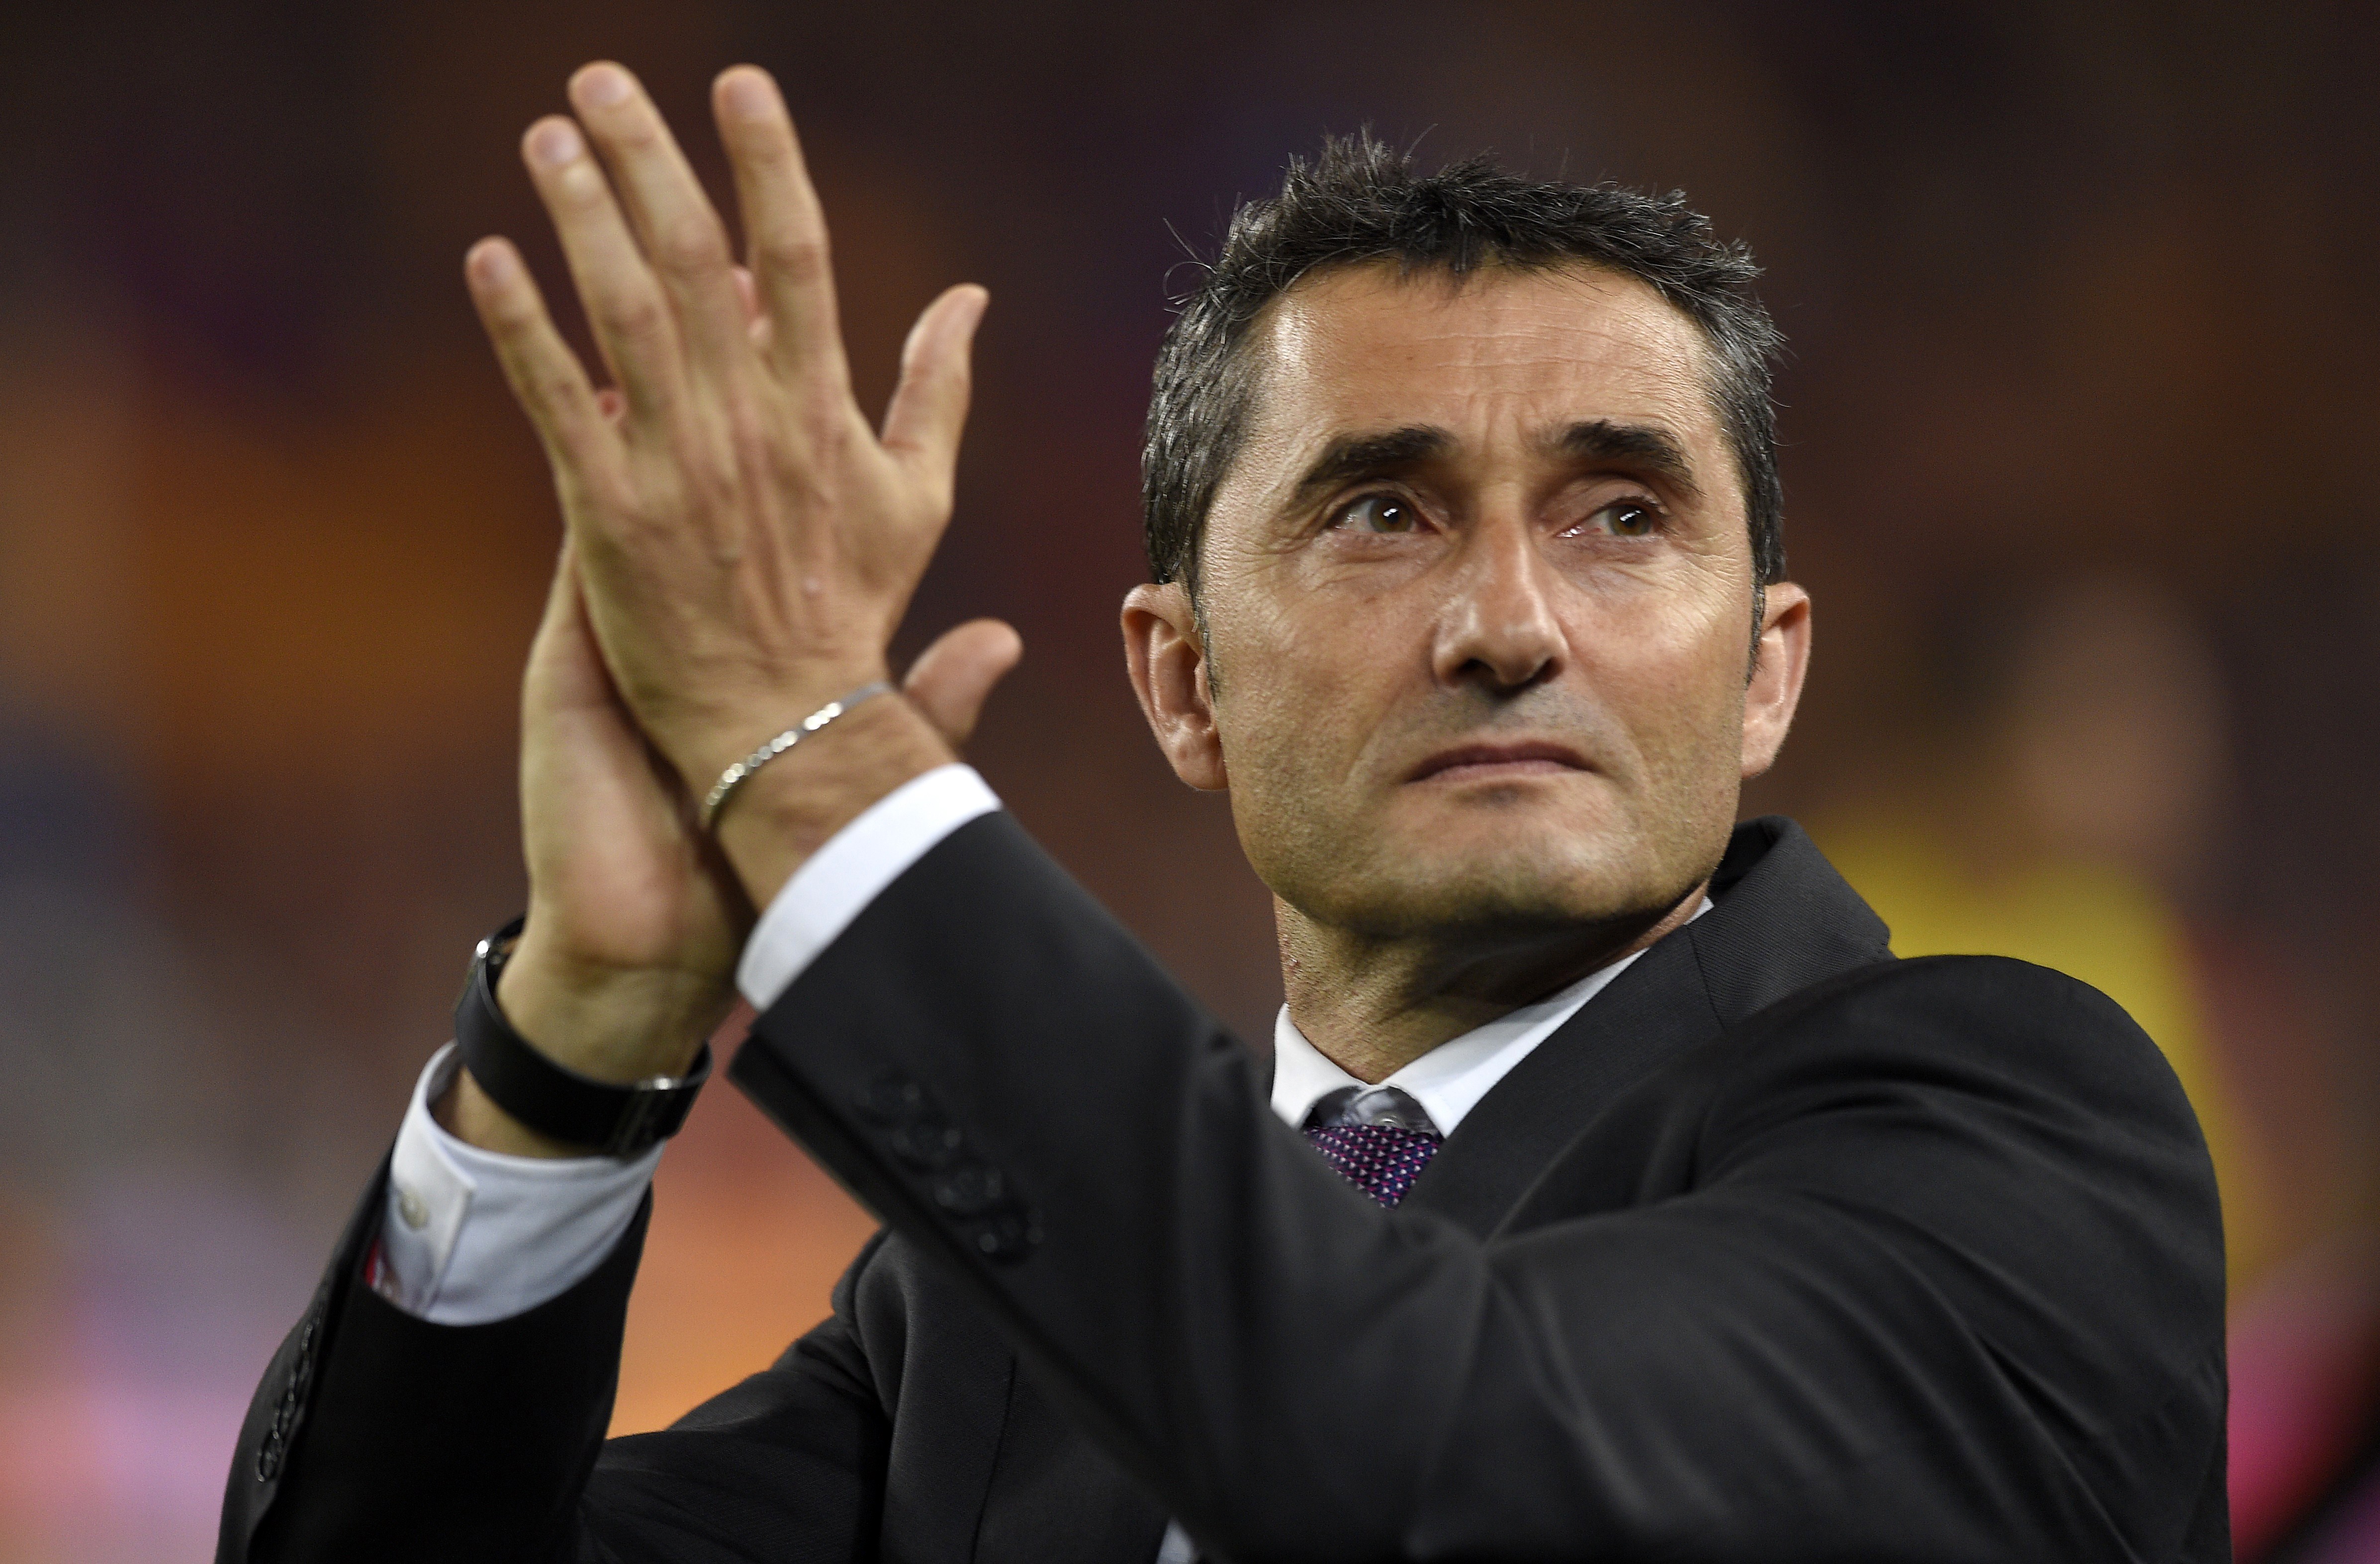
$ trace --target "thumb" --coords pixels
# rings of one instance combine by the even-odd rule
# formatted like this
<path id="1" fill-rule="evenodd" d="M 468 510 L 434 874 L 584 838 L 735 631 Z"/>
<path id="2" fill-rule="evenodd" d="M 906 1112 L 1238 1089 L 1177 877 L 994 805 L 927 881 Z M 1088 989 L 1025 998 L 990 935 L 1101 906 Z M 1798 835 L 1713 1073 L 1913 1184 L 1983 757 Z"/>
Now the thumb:
<path id="1" fill-rule="evenodd" d="M 917 657 L 903 682 L 903 691 L 953 747 L 963 746 L 974 732 L 985 702 L 993 687 L 1018 663 L 1024 650 L 1021 637 L 1011 625 L 992 618 L 967 622 L 943 634 Z"/>
<path id="2" fill-rule="evenodd" d="M 549 720 L 562 712 L 613 705 L 617 699 L 585 607 L 574 544 L 565 540 L 542 618 L 532 643 L 524 683 L 525 720 Z"/>
<path id="3" fill-rule="evenodd" d="M 974 337 L 989 302 L 989 294 L 978 285 L 962 285 L 947 290 L 922 312 L 904 346 L 900 377 L 882 424 L 881 442 L 886 449 L 934 474 L 946 491 L 954 467 L 970 396 L 970 355 Z"/>

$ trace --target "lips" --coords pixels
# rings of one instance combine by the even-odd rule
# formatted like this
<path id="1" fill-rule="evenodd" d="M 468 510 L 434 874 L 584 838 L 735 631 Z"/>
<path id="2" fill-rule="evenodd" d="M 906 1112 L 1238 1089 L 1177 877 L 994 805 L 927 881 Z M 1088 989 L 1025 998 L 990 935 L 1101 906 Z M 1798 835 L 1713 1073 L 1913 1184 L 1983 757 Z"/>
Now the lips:
<path id="1" fill-rule="evenodd" d="M 1591 770 L 1588 762 L 1573 749 L 1557 744 L 1530 742 L 1500 744 L 1475 744 L 1451 748 L 1430 756 L 1413 770 L 1406 781 L 1418 782 L 1457 771 L 1484 776 L 1498 774 L 1512 775 L 1561 770 Z"/>

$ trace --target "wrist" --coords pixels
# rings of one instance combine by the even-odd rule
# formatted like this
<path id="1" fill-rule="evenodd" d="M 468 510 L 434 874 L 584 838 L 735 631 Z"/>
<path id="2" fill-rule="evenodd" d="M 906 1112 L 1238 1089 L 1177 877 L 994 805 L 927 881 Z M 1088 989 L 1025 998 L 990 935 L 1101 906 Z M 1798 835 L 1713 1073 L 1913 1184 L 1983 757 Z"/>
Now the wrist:
<path id="1" fill-rule="evenodd" d="M 684 1073 L 702 1043 L 721 1024 L 735 1002 L 729 973 L 715 974 L 666 965 L 628 966 L 576 956 L 540 933 L 553 924 L 533 911 L 521 939 L 497 976 L 496 1002 L 512 1029 L 552 1061 L 599 1081 L 619 1085 Z"/>
<path id="2" fill-rule="evenodd" d="M 750 775 L 721 811 L 714 827 L 715 838 L 756 908 L 766 908 L 802 863 L 870 806 L 918 775 L 953 762 L 956 757 L 936 728 L 898 693 L 870 699 Z"/>
<path id="3" fill-rule="evenodd" d="M 439 1123 L 468 1145 L 505 1155 L 555 1159 L 628 1155 L 675 1132 L 710 1068 L 702 1043 L 727 1009 L 725 983 L 678 968 L 609 965 L 559 954 L 552 939 L 513 938 L 527 920 L 519 920 L 483 943 L 455 1014 L 460 1069 L 429 1110 Z"/>
<path id="4" fill-rule="evenodd" d="M 730 766 L 748 759 L 759 746 L 826 707 L 878 683 L 897 689 L 897 682 L 880 661 L 837 662 L 829 670 L 809 672 L 797 681 L 771 685 L 763 694 L 720 704 L 706 711 L 698 721 L 687 721 L 660 747 L 674 765 L 689 797 L 698 802 L 706 797 Z"/>

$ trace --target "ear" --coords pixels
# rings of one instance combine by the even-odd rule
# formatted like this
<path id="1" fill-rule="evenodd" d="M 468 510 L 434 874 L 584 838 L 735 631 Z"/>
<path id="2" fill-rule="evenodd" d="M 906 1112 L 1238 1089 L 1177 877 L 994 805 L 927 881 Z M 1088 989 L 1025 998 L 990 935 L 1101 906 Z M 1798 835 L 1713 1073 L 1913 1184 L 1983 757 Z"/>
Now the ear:
<path id="1" fill-rule="evenodd" d="M 1811 605 L 1808 592 L 1793 583 L 1779 583 L 1767 588 L 1764 616 L 1743 710 L 1741 774 L 1745 781 L 1764 774 L 1775 761 L 1795 715 L 1807 670 L 1811 646 Z"/>
<path id="2" fill-rule="evenodd" d="M 1122 609 L 1121 623 L 1131 681 L 1153 734 L 1179 778 L 1191 787 L 1211 792 L 1228 788 L 1228 779 L 1216 724 L 1204 645 L 1187 591 L 1179 582 L 1136 586 L 1127 596 Z"/>

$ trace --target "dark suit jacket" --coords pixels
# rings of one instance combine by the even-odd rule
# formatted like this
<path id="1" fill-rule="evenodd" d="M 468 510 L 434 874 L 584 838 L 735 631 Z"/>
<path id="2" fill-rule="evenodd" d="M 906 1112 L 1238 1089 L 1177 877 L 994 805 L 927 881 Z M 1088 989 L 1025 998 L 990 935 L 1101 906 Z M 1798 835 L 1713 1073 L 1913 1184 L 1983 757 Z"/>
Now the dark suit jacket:
<path id="1" fill-rule="evenodd" d="M 1659 942 L 1480 1102 L 1394 1212 L 1347 1186 L 1268 1111 L 1262 1065 L 1225 1035 L 1003 815 L 959 830 L 889 889 L 760 1020 L 733 1074 L 886 1221 L 838 1288 L 832 1315 L 763 1371 L 658 1434 L 602 1440 L 642 1223 L 586 1282 L 519 1319 L 459 1329 L 406 1316 L 357 1281 L 382 1196 L 377 1184 L 256 1398 L 231 1474 L 219 1559 L 1014 1560 L 1149 1564 L 1171 1513 L 1216 1558 L 1261 1559 L 2216 1560 L 2226 1558 L 2222 1246 L 2212 1172 L 2190 1109 L 2154 1046 L 2110 1000 L 2056 973 L 1994 958 L 1889 962 L 1885 929 L 1790 821 L 1741 827 L 1715 886 L 1715 910 Z"/>

